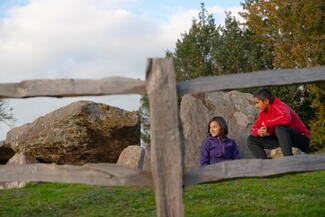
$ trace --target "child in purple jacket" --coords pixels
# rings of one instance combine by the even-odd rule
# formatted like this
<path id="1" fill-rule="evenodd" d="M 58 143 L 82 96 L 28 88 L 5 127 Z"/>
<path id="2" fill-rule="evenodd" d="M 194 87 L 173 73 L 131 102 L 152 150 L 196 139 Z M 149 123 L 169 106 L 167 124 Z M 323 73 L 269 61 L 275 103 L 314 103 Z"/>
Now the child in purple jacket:
<path id="1" fill-rule="evenodd" d="M 227 160 L 240 159 L 240 155 L 236 144 L 234 140 L 227 137 L 228 133 L 228 127 L 223 117 L 217 116 L 211 119 L 208 125 L 208 138 L 203 141 L 201 147 L 200 165 L 202 167 Z"/>

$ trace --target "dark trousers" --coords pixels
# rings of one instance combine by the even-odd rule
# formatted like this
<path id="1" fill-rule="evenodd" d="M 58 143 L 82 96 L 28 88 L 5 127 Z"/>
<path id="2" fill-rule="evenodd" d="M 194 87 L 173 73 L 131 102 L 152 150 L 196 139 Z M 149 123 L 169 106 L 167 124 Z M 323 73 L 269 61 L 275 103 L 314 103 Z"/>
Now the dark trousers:
<path id="1" fill-rule="evenodd" d="M 310 140 L 305 136 L 301 133 L 297 131 L 286 125 L 277 125 L 275 128 L 275 136 L 264 136 L 264 137 L 249 135 L 247 142 L 249 148 L 255 157 L 258 158 L 266 159 L 267 157 L 266 153 L 265 153 L 264 149 L 274 149 L 280 147 L 284 156 L 292 155 L 292 147 L 298 147 L 301 151 L 305 152 L 309 146 Z"/>

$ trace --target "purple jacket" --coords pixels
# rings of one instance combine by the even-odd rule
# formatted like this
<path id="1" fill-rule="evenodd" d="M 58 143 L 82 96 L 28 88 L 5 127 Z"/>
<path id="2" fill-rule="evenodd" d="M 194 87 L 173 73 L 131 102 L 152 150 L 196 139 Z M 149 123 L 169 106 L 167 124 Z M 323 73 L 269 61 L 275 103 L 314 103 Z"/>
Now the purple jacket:
<path id="1" fill-rule="evenodd" d="M 214 137 L 210 136 L 202 142 L 201 149 L 200 163 L 201 167 L 220 162 L 226 160 L 240 159 L 240 155 L 236 144 L 234 140 L 229 138 L 222 142 L 221 141 L 219 137 Z"/>

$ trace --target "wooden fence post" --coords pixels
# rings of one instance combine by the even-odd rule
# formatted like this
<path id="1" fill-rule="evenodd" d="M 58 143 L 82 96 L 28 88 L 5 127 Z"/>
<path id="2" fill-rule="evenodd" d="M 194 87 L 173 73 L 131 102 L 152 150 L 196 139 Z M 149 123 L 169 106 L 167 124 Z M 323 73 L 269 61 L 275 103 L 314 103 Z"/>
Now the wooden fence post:
<path id="1" fill-rule="evenodd" d="M 156 59 L 148 59 L 146 73 L 146 80 L 147 78 L 146 88 L 150 104 L 150 114 L 151 154 L 151 166 L 154 184 L 157 213 L 158 217 L 184 217 L 183 196 L 183 172 L 181 143 L 179 127 L 179 118 L 177 104 L 176 81 L 174 67 L 172 59 Z"/>

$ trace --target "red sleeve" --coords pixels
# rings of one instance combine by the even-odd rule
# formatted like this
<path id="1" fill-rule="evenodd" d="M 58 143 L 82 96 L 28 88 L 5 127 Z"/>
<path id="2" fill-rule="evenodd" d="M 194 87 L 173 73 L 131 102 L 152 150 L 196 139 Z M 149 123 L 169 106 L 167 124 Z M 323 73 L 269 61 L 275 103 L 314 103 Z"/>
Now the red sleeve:
<path id="1" fill-rule="evenodd" d="M 252 127 L 252 135 L 257 136 L 258 136 L 257 132 L 259 128 L 263 127 L 262 126 L 262 122 L 263 122 L 261 117 L 261 113 L 260 112 L 257 119 Z"/>
<path id="2" fill-rule="evenodd" d="M 265 126 L 267 127 L 271 127 L 277 125 L 288 125 L 291 121 L 291 115 L 290 108 L 285 104 L 281 104 L 279 105 L 274 105 L 273 108 L 272 107 L 274 113 L 273 118 L 269 119 L 265 121 Z"/>

